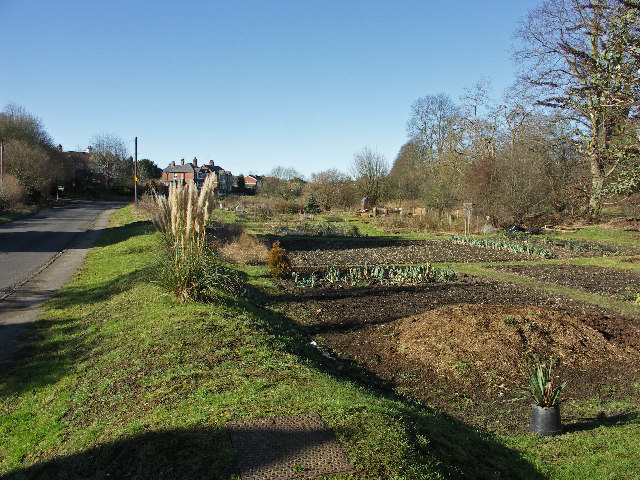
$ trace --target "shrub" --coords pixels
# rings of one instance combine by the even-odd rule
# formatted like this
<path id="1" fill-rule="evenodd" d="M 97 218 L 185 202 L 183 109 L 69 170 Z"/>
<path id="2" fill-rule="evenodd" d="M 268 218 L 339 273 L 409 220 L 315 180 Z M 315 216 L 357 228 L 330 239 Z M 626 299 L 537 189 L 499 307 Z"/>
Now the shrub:
<path id="1" fill-rule="evenodd" d="M 529 379 L 530 385 L 522 390 L 525 395 L 520 398 L 532 398 L 537 406 L 544 407 L 551 407 L 558 404 L 558 396 L 566 385 L 566 381 L 558 386 L 555 379 L 552 375 L 553 359 L 543 362 L 536 356 L 534 356 L 535 365 L 529 374 Z"/>
<path id="2" fill-rule="evenodd" d="M 171 184 L 168 197 L 156 196 L 157 210 L 152 217 L 153 222 L 157 229 L 163 233 L 165 248 L 163 279 L 166 286 L 177 295 L 181 302 L 196 301 L 211 301 L 216 299 L 218 290 L 223 290 L 238 296 L 243 288 L 237 273 L 221 264 L 214 251 L 206 242 L 206 226 L 213 209 L 214 176 L 209 176 L 199 192 L 193 181 L 187 185 Z"/>
<path id="3" fill-rule="evenodd" d="M 236 296 L 242 295 L 243 287 L 241 280 L 237 272 L 223 265 L 218 259 L 214 250 L 207 245 L 199 245 L 193 242 L 176 242 L 168 247 L 168 254 L 164 258 L 162 273 L 162 283 L 177 295 L 181 302 L 210 302 L 215 301 L 220 297 L 219 292 L 224 291 Z"/>
<path id="4" fill-rule="evenodd" d="M 270 270 L 272 276 L 279 278 L 287 278 L 291 276 L 292 271 L 290 259 L 288 257 L 285 249 L 281 247 L 279 241 L 275 241 L 268 255 L 268 263 Z"/>
<path id="5" fill-rule="evenodd" d="M 317 201 L 314 195 L 313 194 L 308 197 L 307 196 L 306 202 L 304 208 L 304 212 L 307 213 L 320 213 L 321 209 L 320 205 Z"/>
<path id="6" fill-rule="evenodd" d="M 7 210 L 15 207 L 21 204 L 25 199 L 26 195 L 24 189 L 13 175 L 5 174 L 3 180 L 2 188 L 0 190 L 0 210 Z"/>

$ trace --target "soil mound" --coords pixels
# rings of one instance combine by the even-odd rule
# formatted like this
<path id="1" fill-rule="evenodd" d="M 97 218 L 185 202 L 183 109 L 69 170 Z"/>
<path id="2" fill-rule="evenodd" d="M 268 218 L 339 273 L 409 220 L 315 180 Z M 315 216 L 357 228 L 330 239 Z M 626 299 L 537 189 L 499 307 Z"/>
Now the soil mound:
<path id="1" fill-rule="evenodd" d="M 408 360 L 421 364 L 438 375 L 462 379 L 470 375 L 484 373 L 494 377 L 495 381 L 523 384 L 531 364 L 531 355 L 536 354 L 543 358 L 550 356 L 558 360 L 563 371 L 593 371 L 621 361 L 624 357 L 629 358 L 629 350 L 608 341 L 602 333 L 587 325 L 571 314 L 546 307 L 528 306 L 505 306 L 460 304 L 442 307 L 395 321 L 395 339 L 398 354 L 405 356 Z"/>
<path id="2" fill-rule="evenodd" d="M 622 229 L 626 231 L 640 231 L 640 218 L 624 218 L 620 219 L 614 219 L 603 225 L 606 229 Z"/>

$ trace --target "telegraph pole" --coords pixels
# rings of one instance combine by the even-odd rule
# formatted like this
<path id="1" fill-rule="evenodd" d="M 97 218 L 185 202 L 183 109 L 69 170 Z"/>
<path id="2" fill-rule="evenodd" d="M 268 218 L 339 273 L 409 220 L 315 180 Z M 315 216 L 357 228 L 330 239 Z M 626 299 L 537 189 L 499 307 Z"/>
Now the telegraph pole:
<path id="1" fill-rule="evenodd" d="M 3 157 L 4 147 L 3 143 L 0 143 L 0 190 L 2 189 L 3 185 Z"/>
<path id="2" fill-rule="evenodd" d="M 137 137 L 135 137 L 135 150 L 134 171 L 134 189 L 135 205 L 136 210 L 137 208 L 138 203 L 137 196 L 137 180 L 138 182 L 137 173 Z"/>

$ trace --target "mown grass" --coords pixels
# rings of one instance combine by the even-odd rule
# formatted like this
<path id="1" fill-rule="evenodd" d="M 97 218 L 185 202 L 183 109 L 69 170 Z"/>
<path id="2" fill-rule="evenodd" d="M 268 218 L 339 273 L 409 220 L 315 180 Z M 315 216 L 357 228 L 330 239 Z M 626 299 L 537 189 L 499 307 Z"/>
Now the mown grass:
<path id="1" fill-rule="evenodd" d="M 548 235 L 552 238 L 583 240 L 597 242 L 628 245 L 637 245 L 640 240 L 640 235 L 636 232 L 612 228 L 606 228 L 599 225 L 594 225 L 583 228 L 571 233 L 563 233 Z"/>
<path id="2" fill-rule="evenodd" d="M 148 222 L 135 220 L 129 207 L 118 212 L 76 278 L 49 303 L 41 320 L 29 332 L 28 343 L 15 360 L 0 371 L 0 475 L 5 479 L 42 478 L 204 478 L 235 479 L 235 459 L 224 424 L 230 420 L 318 412 L 344 446 L 356 470 L 336 477 L 344 479 L 517 478 L 631 478 L 640 470 L 640 428 L 636 417 L 617 421 L 595 418 L 580 429 L 550 440 L 532 436 L 500 437 L 473 428 L 371 385 L 364 370 L 361 379 L 343 377 L 339 363 L 327 360 L 310 344 L 304 328 L 292 319 L 266 312 L 249 301 L 221 295 L 220 304 L 180 304 L 156 282 L 159 251 L 157 237 Z M 245 268 L 255 295 L 275 295 L 261 267 Z"/>

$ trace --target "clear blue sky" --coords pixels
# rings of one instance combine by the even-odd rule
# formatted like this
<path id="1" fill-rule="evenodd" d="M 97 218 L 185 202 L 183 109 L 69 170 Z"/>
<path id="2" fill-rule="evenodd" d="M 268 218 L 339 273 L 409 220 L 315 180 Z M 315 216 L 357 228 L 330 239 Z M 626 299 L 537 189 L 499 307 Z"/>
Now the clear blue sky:
<path id="1" fill-rule="evenodd" d="M 266 173 L 275 166 L 292 167 L 306 175 L 331 167 L 348 173 L 354 154 L 366 146 L 383 154 L 391 164 L 406 139 L 406 124 L 411 103 L 421 96 L 445 92 L 455 100 L 483 76 L 489 78 L 498 96 L 515 78 L 509 51 L 517 21 L 540 2 L 533 0 L 452 1 L 356 0 L 230 0 L 222 1 L 0 0 L 0 107 L 15 102 L 40 118 L 56 143 L 61 143 L 65 150 L 85 149 L 92 135 L 110 133 L 126 141 L 133 155 L 133 138 L 138 136 L 140 158 L 149 158 L 163 168 L 172 160 L 211 160 L 234 173 Z"/>

